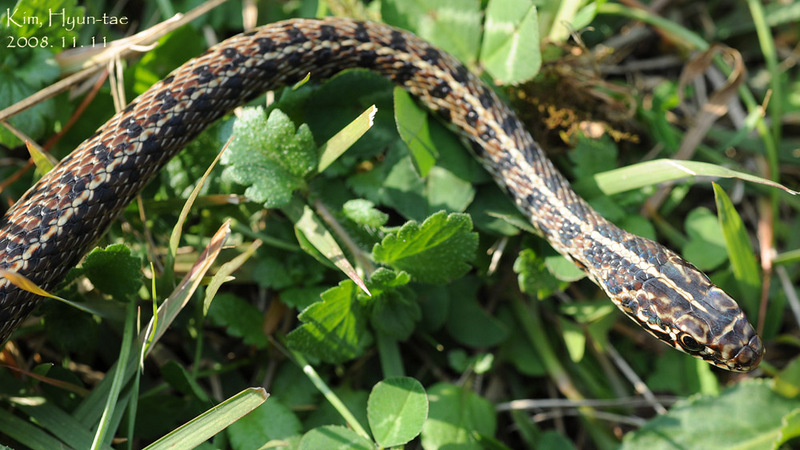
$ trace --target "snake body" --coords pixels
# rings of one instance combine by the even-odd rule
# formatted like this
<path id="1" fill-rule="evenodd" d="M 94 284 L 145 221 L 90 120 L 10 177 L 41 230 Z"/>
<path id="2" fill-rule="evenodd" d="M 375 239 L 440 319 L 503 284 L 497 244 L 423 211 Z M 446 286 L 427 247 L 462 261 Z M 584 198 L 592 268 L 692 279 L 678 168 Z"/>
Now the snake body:
<path id="1" fill-rule="evenodd" d="M 662 341 L 724 369 L 744 372 L 757 366 L 764 352 L 761 341 L 735 301 L 679 256 L 655 242 L 628 233 L 603 218 L 572 190 L 513 112 L 491 90 L 457 60 L 410 33 L 380 24 L 337 18 L 318 20 L 292 20 L 269 25 L 228 39 L 172 72 L 118 113 L 30 189 L 4 217 L 0 231 L 0 268 L 22 274 L 45 289 L 52 289 L 79 260 L 131 200 L 166 162 L 206 127 L 233 108 L 263 92 L 297 82 L 310 73 L 314 79 L 325 79 L 346 68 L 368 68 L 400 85 L 458 130 L 490 173 L 552 246 L 584 269 L 624 313 Z M 0 338 L 4 343 L 40 299 L 0 278 Z"/>

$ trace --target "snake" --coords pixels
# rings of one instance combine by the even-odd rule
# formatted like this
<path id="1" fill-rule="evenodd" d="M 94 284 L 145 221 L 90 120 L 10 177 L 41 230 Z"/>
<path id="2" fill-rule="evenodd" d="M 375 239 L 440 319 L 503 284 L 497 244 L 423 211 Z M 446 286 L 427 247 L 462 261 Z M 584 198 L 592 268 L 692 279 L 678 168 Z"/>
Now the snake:
<path id="1" fill-rule="evenodd" d="M 270 24 L 229 38 L 187 62 L 156 83 L 119 112 L 39 180 L 9 210 L 0 223 L 0 269 L 22 275 L 45 290 L 53 289 L 97 241 L 119 214 L 166 163 L 205 128 L 236 107 L 268 91 L 296 83 L 310 74 L 316 80 L 324 80 L 348 68 L 372 70 L 403 88 L 458 133 L 491 176 L 554 249 L 578 265 L 628 317 L 662 342 L 722 369 L 743 373 L 757 367 L 765 353 L 762 341 L 736 302 L 690 263 L 657 242 L 630 233 L 606 220 L 574 191 L 516 115 L 497 93 L 455 58 L 408 31 L 377 23 L 330 17 L 322 19 L 296 19 Z M 5 277 L 0 279 L 0 343 L 4 343 L 43 298 L 13 284 Z"/>

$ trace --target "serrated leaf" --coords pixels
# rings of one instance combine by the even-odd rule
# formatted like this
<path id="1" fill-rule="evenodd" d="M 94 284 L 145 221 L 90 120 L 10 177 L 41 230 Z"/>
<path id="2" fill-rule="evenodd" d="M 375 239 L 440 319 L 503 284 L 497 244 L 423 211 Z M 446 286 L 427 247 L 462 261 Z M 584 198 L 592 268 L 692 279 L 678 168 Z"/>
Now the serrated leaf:
<path id="1" fill-rule="evenodd" d="M 406 377 L 398 377 L 385 379 L 374 386 L 368 400 L 367 413 L 372 433 L 376 442 L 383 448 L 401 446 L 409 442 L 419 434 L 428 415 L 428 403 L 425 390 L 420 382 L 412 378 Z"/>
<path id="2" fill-rule="evenodd" d="M 351 280 L 339 282 L 337 287 L 329 289 L 321 295 L 322 301 L 312 304 L 298 316 L 303 324 L 288 335 L 287 340 L 290 347 L 307 355 L 313 356 L 325 362 L 336 363 L 344 362 L 360 355 L 373 339 L 367 330 L 367 314 L 357 297 L 357 287 Z"/>
<path id="3" fill-rule="evenodd" d="M 497 80 L 503 84 L 514 84 L 523 82 L 535 76 L 541 66 L 541 59 L 539 39 L 537 8 L 531 0 L 490 0 L 486 12 L 486 17 L 481 52 L 481 59 L 488 72 Z"/>
<path id="4" fill-rule="evenodd" d="M 137 257 L 132 256 L 129 248 L 123 244 L 112 244 L 104 249 L 96 248 L 87 255 L 82 267 L 85 274 L 97 289 L 119 300 L 125 299 L 136 294 L 142 285 L 141 260 Z"/>
<path id="5" fill-rule="evenodd" d="M 242 338 L 245 344 L 254 346 L 258 348 L 265 348 L 269 341 L 264 333 L 263 326 L 264 314 L 250 303 L 233 294 L 227 293 L 217 294 L 215 301 L 211 303 L 207 316 L 215 326 L 225 326 L 229 335 Z"/>
<path id="6" fill-rule="evenodd" d="M 430 216 L 421 226 L 415 221 L 408 222 L 395 234 L 389 235 L 373 247 L 373 258 L 378 262 L 386 264 L 398 270 L 407 271 L 416 281 L 442 284 L 465 274 L 471 267 L 466 263 L 474 257 L 478 242 L 477 233 L 472 232 L 472 222 L 468 215 L 455 213 L 448 215 L 443 211 Z"/>
<path id="7" fill-rule="evenodd" d="M 260 203 L 269 208 L 280 207 L 288 204 L 294 191 L 305 187 L 305 177 L 315 169 L 317 164 L 317 153 L 312 134 L 306 124 L 296 128 L 288 116 L 279 110 L 273 110 L 268 117 L 262 108 L 245 108 L 240 119 L 234 125 L 234 138 L 222 162 L 229 166 L 225 174 L 238 183 L 248 186 L 245 192 L 248 199 Z"/>
<path id="8" fill-rule="evenodd" d="M 482 448 L 475 440 L 473 432 L 486 436 L 494 436 L 496 429 L 496 413 L 491 403 L 470 390 L 447 383 L 438 383 L 427 390 L 430 406 L 428 418 L 423 427 L 422 434 L 422 448 L 457 447 L 463 449 L 478 449 Z"/>

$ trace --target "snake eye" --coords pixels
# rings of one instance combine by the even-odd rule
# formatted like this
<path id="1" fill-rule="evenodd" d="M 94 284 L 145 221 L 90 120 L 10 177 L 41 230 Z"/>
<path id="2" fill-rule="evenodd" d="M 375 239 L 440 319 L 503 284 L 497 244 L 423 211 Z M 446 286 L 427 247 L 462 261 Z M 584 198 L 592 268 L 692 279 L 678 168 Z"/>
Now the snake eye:
<path id="1" fill-rule="evenodd" d="M 704 347 L 698 343 L 694 338 L 686 334 L 682 336 L 681 335 L 680 340 L 681 346 L 688 351 L 692 352 L 696 352 L 701 350 Z"/>

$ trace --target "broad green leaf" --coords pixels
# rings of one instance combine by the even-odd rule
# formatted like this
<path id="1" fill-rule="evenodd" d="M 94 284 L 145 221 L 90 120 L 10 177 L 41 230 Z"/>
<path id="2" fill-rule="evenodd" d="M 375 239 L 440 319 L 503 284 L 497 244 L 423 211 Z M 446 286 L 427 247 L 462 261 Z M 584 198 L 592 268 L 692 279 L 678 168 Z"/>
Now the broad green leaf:
<path id="1" fill-rule="evenodd" d="M 292 191 L 306 187 L 305 177 L 317 168 L 317 151 L 311 132 L 306 124 L 296 128 L 287 115 L 278 110 L 273 110 L 268 117 L 262 108 L 245 108 L 240 119 L 234 125 L 234 138 L 223 158 L 223 164 L 229 166 L 224 173 L 239 184 L 248 185 L 245 194 L 250 200 L 260 203 L 269 208 L 284 206 L 290 202 Z"/>
<path id="2" fill-rule="evenodd" d="M 553 294 L 566 288 L 567 283 L 559 280 L 548 270 L 545 258 L 541 258 L 531 249 L 524 249 L 519 255 L 514 263 L 513 269 L 518 275 L 518 282 L 521 290 L 530 295 L 534 295 L 540 299 L 546 298 Z"/>
<path id="3" fill-rule="evenodd" d="M 406 29 L 411 30 L 424 39 L 447 51 L 466 64 L 472 64 L 476 60 L 480 44 L 481 30 L 481 19 L 480 2 L 476 0 L 386 0 L 381 3 L 381 15 L 387 23 Z"/>
<path id="4" fill-rule="evenodd" d="M 577 142 L 573 150 L 568 153 L 569 158 L 574 164 L 574 173 L 575 179 L 580 180 L 589 178 L 599 173 L 617 169 L 616 163 L 618 155 L 618 149 L 615 143 L 606 135 L 599 139 L 588 138 L 582 134 L 577 134 Z"/>
<path id="5" fill-rule="evenodd" d="M 447 383 L 439 383 L 427 389 L 430 406 L 428 418 L 423 427 L 422 434 L 422 447 L 429 448 L 456 447 L 462 449 L 479 449 L 483 448 L 475 440 L 473 433 L 485 436 L 494 436 L 496 429 L 496 415 L 493 405 L 487 400 L 479 396 L 470 390 Z"/>
<path id="6" fill-rule="evenodd" d="M 235 450 L 243 450 L 260 448 L 269 441 L 283 440 L 300 434 L 302 430 L 302 424 L 295 414 L 287 407 L 276 400 L 270 399 L 263 401 L 263 403 L 248 414 L 230 425 L 227 429 L 227 433 L 231 446 Z"/>
<path id="7" fill-rule="evenodd" d="M 382 447 L 390 447 L 401 446 L 409 442 L 419 434 L 428 415 L 428 402 L 424 388 L 420 382 L 412 378 L 406 377 L 398 377 L 385 379 L 374 386 L 368 400 L 367 413 L 371 431 L 376 442 Z"/>
<path id="8" fill-rule="evenodd" d="M 373 257 L 376 261 L 407 272 L 417 281 L 429 283 L 445 283 L 466 273 L 470 267 L 468 263 L 474 256 L 478 242 L 477 233 L 472 232 L 472 224 L 469 216 L 455 213 L 448 215 L 443 211 L 431 216 L 421 225 L 414 221 L 407 222 L 397 233 L 387 236 L 380 244 L 376 244 L 373 249 Z"/>
<path id="9" fill-rule="evenodd" d="M 123 244 L 112 244 L 104 249 L 96 248 L 87 255 L 82 267 L 83 272 L 97 289 L 119 300 L 130 298 L 138 292 L 142 285 L 141 262 L 140 258 L 132 256 L 129 248 Z"/>
<path id="10" fill-rule="evenodd" d="M 724 236 L 718 218 L 709 210 L 705 208 L 697 208 L 687 215 L 685 227 L 690 240 L 683 246 L 683 256 L 694 264 L 700 269 L 706 271 L 714 269 L 727 260 L 726 246 Z"/>
<path id="11" fill-rule="evenodd" d="M 650 450 L 685 448 L 724 448 L 745 450 L 770 448 L 777 444 L 783 428 L 784 417 L 800 408 L 800 400 L 781 397 L 769 388 L 769 383 L 762 380 L 746 380 L 741 383 L 724 391 L 718 396 L 698 395 L 674 405 L 669 412 L 649 421 L 640 429 L 627 434 L 623 441 L 622 449 L 637 449 L 646 448 Z"/>
<path id="12" fill-rule="evenodd" d="M 774 390 L 779 394 L 787 398 L 791 398 L 800 396 L 800 359 L 795 358 L 779 373 L 775 379 L 775 383 Z"/>
<path id="13" fill-rule="evenodd" d="M 576 448 L 572 442 L 566 437 L 555 431 L 546 431 L 541 436 L 537 443 L 537 448 L 546 449 L 572 450 Z"/>
<path id="14" fill-rule="evenodd" d="M 418 106 L 409 93 L 400 87 L 394 89 L 394 109 L 398 132 L 403 140 L 408 146 L 412 156 L 412 161 L 420 176 L 426 177 L 431 169 L 435 165 L 438 154 L 436 146 L 432 140 L 427 111 Z"/>
<path id="15" fill-rule="evenodd" d="M 503 84 L 516 84 L 526 81 L 535 76 L 541 66 L 541 59 L 537 11 L 533 1 L 529 0 L 490 0 L 487 8 L 481 52 L 481 61 L 493 78 Z"/>
<path id="16" fill-rule="evenodd" d="M 569 320 L 559 317 L 559 324 L 563 332 L 563 338 L 572 361 L 576 363 L 582 361 L 586 348 L 586 337 L 582 327 Z"/>
<path id="17" fill-rule="evenodd" d="M 374 444 L 350 429 L 340 426 L 329 425 L 312 429 L 304 435 L 299 444 L 298 450 L 316 450 L 320 449 L 335 450 L 374 450 Z"/>
<path id="18" fill-rule="evenodd" d="M 346 217 L 360 225 L 374 228 L 378 228 L 385 225 L 389 218 L 387 214 L 375 208 L 374 203 L 368 200 L 362 199 L 348 200 L 343 206 L 342 211 Z"/>
<path id="19" fill-rule="evenodd" d="M 291 348 L 326 362 L 339 363 L 347 361 L 360 355 L 373 339 L 367 330 L 367 313 L 357 298 L 357 287 L 351 280 L 339 282 L 337 287 L 329 289 L 321 295 L 322 301 L 312 304 L 299 315 L 302 325 L 287 335 L 288 344 Z"/>
<path id="20" fill-rule="evenodd" d="M 544 258 L 545 268 L 556 278 L 561 281 L 572 282 L 577 281 L 586 277 L 586 273 L 573 262 L 561 255 L 545 256 Z"/>
<path id="21" fill-rule="evenodd" d="M 713 185 L 719 220 L 721 226 L 733 272 L 743 294 L 743 306 L 750 317 L 757 317 L 758 300 L 761 283 L 760 270 L 750 242 L 749 236 L 742 220 L 732 203 L 721 187 L 714 183 Z"/>
<path id="22" fill-rule="evenodd" d="M 786 415 L 783 419 L 782 424 L 778 438 L 774 443 L 772 448 L 776 450 L 791 440 L 800 437 L 800 409 L 797 409 Z"/>
<path id="23" fill-rule="evenodd" d="M 224 326 L 229 335 L 242 338 L 245 344 L 254 346 L 258 348 L 265 348 L 268 344 L 268 340 L 263 330 L 264 314 L 252 304 L 231 293 L 223 293 L 218 295 L 210 307 L 207 316 L 212 323 L 217 326 Z"/>
<path id="24" fill-rule="evenodd" d="M 471 216 L 476 228 L 488 231 L 494 234 L 498 234 L 504 236 L 513 236 L 519 234 L 519 228 L 504 217 L 514 217 L 517 223 L 524 223 L 527 230 L 533 230 L 533 228 L 522 215 L 506 194 L 494 186 L 488 186 L 477 191 L 475 197 L 466 212 Z"/>
<path id="25" fill-rule="evenodd" d="M 406 286 L 410 279 L 409 275 L 403 271 L 398 273 L 385 268 L 379 268 L 372 276 L 367 285 L 372 293 L 371 304 L 372 302 L 371 321 L 372 327 L 378 331 L 399 340 L 407 340 L 414 330 L 415 324 L 421 319 L 421 310 L 416 298 L 414 291 Z"/>
<path id="26" fill-rule="evenodd" d="M 509 330 L 499 321 L 479 306 L 476 295 L 467 297 L 455 298 L 451 305 L 446 327 L 454 339 L 463 344 L 473 348 L 483 348 L 497 345 L 504 341 L 509 335 Z"/>
<path id="27" fill-rule="evenodd" d="M 385 196 L 382 203 L 395 208 L 405 217 L 416 220 L 422 220 L 426 217 L 441 210 L 456 212 L 463 212 L 469 205 L 474 197 L 475 189 L 473 183 L 443 167 L 437 166 L 432 167 L 426 178 L 421 178 L 415 169 L 411 157 L 407 156 L 400 159 L 390 167 L 384 179 L 380 180 Z"/>

